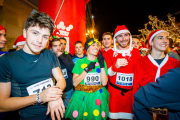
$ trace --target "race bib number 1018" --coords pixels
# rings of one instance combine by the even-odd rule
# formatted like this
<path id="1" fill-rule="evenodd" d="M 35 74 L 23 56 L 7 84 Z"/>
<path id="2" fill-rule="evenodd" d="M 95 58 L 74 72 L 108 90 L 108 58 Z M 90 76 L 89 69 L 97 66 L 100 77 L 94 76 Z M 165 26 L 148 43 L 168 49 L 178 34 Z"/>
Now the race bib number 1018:
<path id="1" fill-rule="evenodd" d="M 133 78 L 134 74 L 133 74 L 119 73 L 118 71 L 116 78 L 116 83 L 117 85 L 126 86 L 132 86 L 133 84 Z"/>
<path id="2" fill-rule="evenodd" d="M 50 78 L 46 80 L 44 80 L 42 81 L 34 84 L 28 87 L 27 88 L 28 93 L 29 95 L 33 95 L 39 93 L 40 93 L 49 87 L 54 86 L 54 84 L 51 78 Z"/>

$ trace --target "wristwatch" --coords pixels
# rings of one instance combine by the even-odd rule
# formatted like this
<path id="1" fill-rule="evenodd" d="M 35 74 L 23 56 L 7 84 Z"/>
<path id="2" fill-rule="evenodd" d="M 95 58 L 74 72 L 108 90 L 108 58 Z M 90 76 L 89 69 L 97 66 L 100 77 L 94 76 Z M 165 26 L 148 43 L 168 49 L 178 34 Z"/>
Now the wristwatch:
<path id="1" fill-rule="evenodd" d="M 37 104 L 39 105 L 43 103 L 40 99 L 40 93 L 38 91 L 37 96 L 37 102 L 38 100 Z"/>

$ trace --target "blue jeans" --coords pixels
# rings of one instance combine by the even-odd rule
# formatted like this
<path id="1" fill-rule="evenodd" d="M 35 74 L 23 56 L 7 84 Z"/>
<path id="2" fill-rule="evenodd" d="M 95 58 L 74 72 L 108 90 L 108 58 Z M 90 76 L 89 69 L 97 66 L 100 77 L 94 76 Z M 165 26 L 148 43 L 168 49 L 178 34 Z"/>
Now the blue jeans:
<path id="1" fill-rule="evenodd" d="M 65 108 L 67 108 L 68 104 L 71 99 L 71 97 L 74 91 L 73 88 L 72 89 L 66 92 L 63 92 L 62 98 L 64 103 Z"/>

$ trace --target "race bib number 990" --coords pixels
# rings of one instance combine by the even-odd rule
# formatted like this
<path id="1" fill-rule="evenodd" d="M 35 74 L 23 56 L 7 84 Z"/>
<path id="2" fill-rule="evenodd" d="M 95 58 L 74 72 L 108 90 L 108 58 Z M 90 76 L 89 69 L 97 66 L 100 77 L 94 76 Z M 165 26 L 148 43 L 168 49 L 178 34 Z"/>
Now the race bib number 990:
<path id="1" fill-rule="evenodd" d="M 39 93 L 40 93 L 49 87 L 54 86 L 54 84 L 51 78 L 48 79 L 37 83 L 36 83 L 28 87 L 27 86 L 27 90 L 29 95 L 33 95 Z"/>
<path id="2" fill-rule="evenodd" d="M 116 83 L 117 85 L 126 86 L 132 86 L 133 84 L 133 78 L 134 74 L 118 73 L 117 74 L 116 79 Z"/>
<path id="3" fill-rule="evenodd" d="M 84 79 L 84 84 L 87 85 L 100 85 L 101 84 L 100 77 L 100 73 L 88 73 Z"/>

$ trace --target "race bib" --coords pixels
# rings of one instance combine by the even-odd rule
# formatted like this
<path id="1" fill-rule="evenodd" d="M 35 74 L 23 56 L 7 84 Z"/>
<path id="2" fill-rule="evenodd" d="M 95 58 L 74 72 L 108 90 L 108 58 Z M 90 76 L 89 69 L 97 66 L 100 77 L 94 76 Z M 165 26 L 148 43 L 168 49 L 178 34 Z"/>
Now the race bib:
<path id="1" fill-rule="evenodd" d="M 67 79 L 68 77 L 67 73 L 67 69 L 62 69 L 62 73 L 64 78 Z"/>
<path id="2" fill-rule="evenodd" d="M 87 85 L 100 85 L 101 84 L 100 77 L 100 73 L 88 73 L 84 79 L 84 84 Z"/>
<path id="3" fill-rule="evenodd" d="M 116 81 L 117 86 L 118 85 L 125 86 L 132 86 L 133 84 L 133 80 L 134 74 L 133 73 L 131 74 L 121 73 L 117 72 Z"/>
<path id="4" fill-rule="evenodd" d="M 37 83 L 36 83 L 28 87 L 27 88 L 28 93 L 29 95 L 33 95 L 39 93 L 40 93 L 49 87 L 54 86 L 53 82 L 51 78 L 48 79 Z"/>

